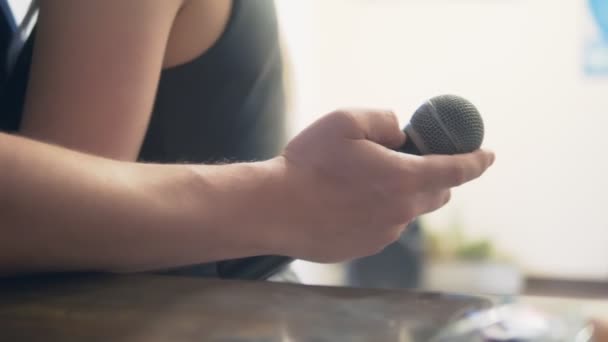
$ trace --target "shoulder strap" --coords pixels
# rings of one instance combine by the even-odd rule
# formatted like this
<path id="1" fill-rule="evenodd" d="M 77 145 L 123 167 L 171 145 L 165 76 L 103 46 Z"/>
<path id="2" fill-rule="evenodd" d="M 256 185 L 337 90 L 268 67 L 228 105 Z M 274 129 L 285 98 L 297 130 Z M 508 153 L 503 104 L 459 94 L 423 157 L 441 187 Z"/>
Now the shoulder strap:
<path id="1" fill-rule="evenodd" d="M 37 20 L 38 12 L 38 0 L 32 0 L 28 9 L 21 23 L 18 25 L 13 33 L 6 50 L 5 57 L 6 55 L 5 69 L 7 74 L 10 74 L 26 41 L 31 33 L 34 26 Z M 5 0 L 1 2 L 7 2 Z M 13 21 L 14 23 L 14 16 Z"/>

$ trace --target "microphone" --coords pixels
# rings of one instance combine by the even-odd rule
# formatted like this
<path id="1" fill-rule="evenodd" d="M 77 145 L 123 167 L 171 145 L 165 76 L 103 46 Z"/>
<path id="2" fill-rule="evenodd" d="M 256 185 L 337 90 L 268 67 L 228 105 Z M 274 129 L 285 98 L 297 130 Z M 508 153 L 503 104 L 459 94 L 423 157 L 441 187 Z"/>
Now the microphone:
<path id="1" fill-rule="evenodd" d="M 484 135 L 484 126 L 483 121 L 476 107 L 466 99 L 455 95 L 440 95 L 430 99 L 420 106 L 413 115 L 409 122 L 403 130 L 407 136 L 406 142 L 399 150 L 400 152 L 417 155 L 442 154 L 450 155 L 473 152 L 481 146 Z M 219 276 L 223 278 L 232 278 L 248 280 L 266 279 L 277 273 L 290 264 L 294 259 L 283 256 L 257 256 L 248 258 L 223 261 L 219 263 L 217 268 Z"/>
<path id="2" fill-rule="evenodd" d="M 472 152 L 480 148 L 484 137 L 484 123 L 478 110 L 470 101 L 455 95 L 442 95 L 431 98 L 418 108 L 404 129 L 407 136 L 406 143 L 398 150 L 405 153 L 419 155 L 439 154 L 452 155 Z"/>

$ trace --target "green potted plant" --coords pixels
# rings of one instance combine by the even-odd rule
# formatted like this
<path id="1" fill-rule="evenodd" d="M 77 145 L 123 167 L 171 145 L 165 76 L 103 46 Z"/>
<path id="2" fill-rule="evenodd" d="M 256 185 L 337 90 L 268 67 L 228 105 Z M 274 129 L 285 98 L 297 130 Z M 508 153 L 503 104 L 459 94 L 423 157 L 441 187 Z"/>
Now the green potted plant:
<path id="1" fill-rule="evenodd" d="M 516 295 L 521 291 L 523 284 L 523 278 L 519 269 L 507 255 L 500 253 L 491 239 L 487 237 L 474 238 L 466 234 L 463 226 L 459 220 L 453 220 L 450 226 L 439 229 L 433 227 L 424 220 L 422 224 L 425 244 L 424 251 L 424 261 L 422 288 L 432 290 L 501 295 Z"/>

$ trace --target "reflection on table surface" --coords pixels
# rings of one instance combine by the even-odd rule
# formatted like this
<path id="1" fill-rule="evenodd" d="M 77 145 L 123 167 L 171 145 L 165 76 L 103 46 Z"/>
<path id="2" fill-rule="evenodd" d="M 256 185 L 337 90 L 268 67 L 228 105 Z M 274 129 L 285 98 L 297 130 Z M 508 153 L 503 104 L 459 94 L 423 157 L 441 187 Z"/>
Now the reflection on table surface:
<path id="1" fill-rule="evenodd" d="M 424 341 L 451 319 L 466 312 L 488 307 L 491 302 L 480 297 L 397 290 L 380 290 L 298 285 L 291 284 L 218 280 L 146 275 L 141 276 L 63 276 L 14 279 L 5 279 L 0 286 L 0 323 L 3 338 L 13 341 L 69 341 L 73 340 L 150 341 L 375 341 Z"/>

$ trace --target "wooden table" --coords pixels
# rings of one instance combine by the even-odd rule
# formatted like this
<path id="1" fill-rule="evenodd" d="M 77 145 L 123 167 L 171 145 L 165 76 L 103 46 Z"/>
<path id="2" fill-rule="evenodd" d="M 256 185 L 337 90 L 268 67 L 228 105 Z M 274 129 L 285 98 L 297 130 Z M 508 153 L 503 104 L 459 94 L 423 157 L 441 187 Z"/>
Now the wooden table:
<path id="1" fill-rule="evenodd" d="M 433 293 L 312 286 L 262 282 L 229 281 L 166 276 L 116 276 L 82 275 L 11 279 L 0 279 L 0 341 L 6 341 L 206 341 L 237 342 L 350 341 L 424 341 L 451 318 L 466 311 L 486 307 L 491 303 L 483 298 Z"/>

